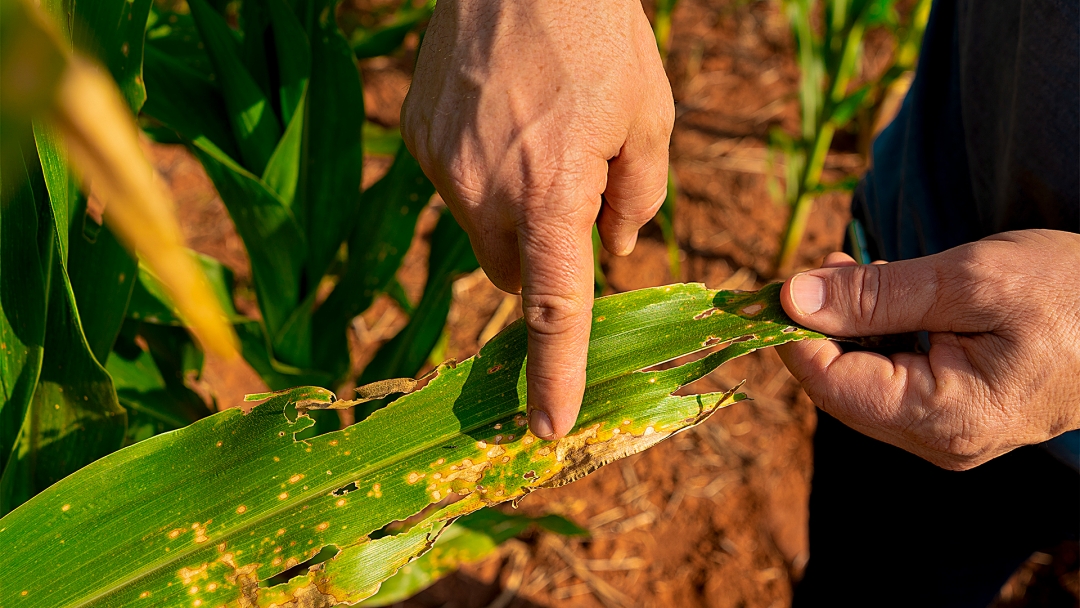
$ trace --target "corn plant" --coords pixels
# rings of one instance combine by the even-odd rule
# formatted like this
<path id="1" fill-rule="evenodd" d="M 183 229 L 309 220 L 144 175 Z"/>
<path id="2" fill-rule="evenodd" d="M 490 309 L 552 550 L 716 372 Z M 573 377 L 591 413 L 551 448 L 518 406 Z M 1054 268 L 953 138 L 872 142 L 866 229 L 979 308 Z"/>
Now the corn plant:
<path id="1" fill-rule="evenodd" d="M 386 345 L 365 372 L 359 400 L 339 400 L 325 387 L 287 388 L 304 383 L 334 386 L 348 371 L 344 326 L 381 291 L 393 293 L 395 272 L 432 188 L 400 144 L 388 174 L 362 194 L 359 189 L 360 160 L 366 144 L 387 151 L 399 138 L 364 122 L 354 51 L 338 30 L 331 1 L 242 3 L 235 28 L 204 0 L 189 0 L 190 12 L 169 12 L 143 0 L 83 5 L 57 0 L 45 5 L 65 28 L 63 39 L 97 55 L 154 138 L 183 143 L 197 156 L 216 186 L 250 255 L 261 319 L 245 318 L 233 308 L 232 275 L 217 260 L 192 254 L 181 256 L 210 280 L 207 308 L 221 308 L 239 335 L 244 355 L 276 392 L 255 396 L 257 407 L 212 415 L 191 387 L 202 368 L 202 351 L 185 330 L 193 322 L 172 274 L 141 249 L 138 259 L 92 217 L 91 202 L 71 176 L 61 145 L 43 121 L 22 129 L 30 138 L 4 147 L 0 232 L 1 440 L 0 567 L 12 575 L 0 591 L 0 605 L 251 605 L 351 603 L 375 594 L 383 580 L 394 577 L 378 602 L 417 590 L 455 562 L 433 558 L 400 567 L 431 548 L 474 559 L 529 522 L 510 517 L 481 539 L 469 525 L 501 516 L 476 510 L 572 481 L 614 459 L 638 452 L 743 397 L 733 392 L 693 397 L 672 394 L 732 357 L 766 346 L 819 336 L 792 326 L 778 307 L 776 287 L 757 294 L 714 293 L 696 285 L 659 288 L 597 301 L 584 412 L 573 434 L 552 444 L 529 435 L 524 415 L 525 328 L 518 322 L 462 365 L 444 364 L 422 390 L 410 378 L 428 357 L 444 325 L 453 277 L 477 266 L 465 237 L 447 214 L 435 227 L 428 284 L 403 333 Z M 725 348 L 689 364 L 662 370 L 657 364 L 718 345 Z M 341 430 L 334 411 L 350 406 L 373 414 Z M 99 174 L 122 173 L 122 157 L 103 155 Z M 536 523 L 566 533 L 569 525 L 545 517 Z M 383 409 L 370 406 L 396 393 L 409 393 Z M 455 518 L 468 515 L 459 528 L 436 540 Z M 14 1 L 0 0 L 7 28 Z M 300 564 L 310 564 L 306 573 L 288 574 Z M 420 521 L 402 529 L 392 522 Z"/>
<path id="2" fill-rule="evenodd" d="M 362 90 L 352 49 L 334 22 L 333 2 L 314 0 L 291 7 L 282 0 L 242 3 L 239 32 L 204 0 L 190 0 L 191 14 L 161 14 L 148 31 L 145 73 L 148 99 L 143 114 L 178 135 L 204 165 L 231 215 L 248 252 L 262 320 L 237 325 L 245 356 L 274 389 L 308 383 L 334 387 L 350 369 L 345 328 L 390 284 L 411 239 L 417 218 L 434 190 L 402 145 L 387 176 L 361 196 L 360 189 L 364 124 Z M 477 268 L 463 232 L 447 218 L 437 230 L 435 260 L 451 260 L 443 266 L 435 265 L 415 321 L 425 328 L 409 327 L 393 349 L 409 348 L 378 359 L 379 369 L 391 375 L 411 375 L 419 369 L 442 329 L 450 297 L 446 288 L 454 275 Z"/>
<path id="3" fill-rule="evenodd" d="M 520 320 L 491 340 L 476 356 L 458 364 L 442 365 L 428 383 L 350 427 L 303 439 L 297 437 L 313 424 L 309 412 L 346 407 L 416 386 L 415 380 L 385 381 L 366 387 L 358 401 L 337 400 L 332 392 L 310 386 L 248 397 L 261 402 L 246 413 L 235 408 L 122 449 L 61 480 L 0 520 L 0 568 L 6 573 L 0 600 L 5 606 L 62 606 L 203 605 L 212 606 L 333 605 L 364 600 L 408 562 L 430 549 L 449 521 L 490 505 L 519 500 L 532 491 L 567 484 L 614 460 L 634 454 L 707 419 L 716 410 L 746 398 L 736 391 L 680 396 L 675 392 L 733 358 L 764 347 L 821 336 L 791 325 L 779 305 L 778 284 L 754 293 L 716 292 L 699 285 L 671 285 L 597 299 L 587 369 L 588 382 L 579 420 L 568 436 L 549 443 L 530 434 L 525 414 L 526 329 Z M 276 575 L 308 561 L 328 548 L 333 556 L 284 582 L 269 584 Z M 721 349 L 674 367 L 659 364 L 715 347 Z M 389 535 L 372 536 L 392 522 L 410 519 L 414 524 Z"/>
<path id="4" fill-rule="evenodd" d="M 8 511 L 57 480 L 132 440 L 125 430 L 140 428 L 143 414 L 120 405 L 115 379 L 104 367 L 121 328 L 137 272 L 137 261 L 124 245 L 138 251 L 153 272 L 167 280 L 166 293 L 205 346 L 224 356 L 233 351 L 228 328 L 194 260 L 181 248 L 179 227 L 169 213 L 167 197 L 151 179 L 151 167 L 138 148 L 137 133 L 130 113 L 146 99 L 140 79 L 142 27 L 149 3 L 96 3 L 79 12 L 79 21 L 70 20 L 72 8 L 58 1 L 35 4 L 6 0 L 0 3 L 4 57 L 0 71 L 4 130 L 0 255 L 0 515 Z M 202 404 L 181 382 L 175 382 L 173 417 L 189 420 L 193 401 Z M 164 363 L 178 364 L 181 356 L 198 369 L 187 332 L 171 336 L 174 358 Z M 144 388 L 173 377 L 167 365 L 141 378 Z M 97 198 L 92 204 L 80 185 L 85 180 L 93 182 Z M 96 66 L 85 55 L 96 53 L 104 65 Z M 101 225 L 102 204 L 109 225 Z"/>
<path id="5" fill-rule="evenodd" d="M 790 269 L 806 228 L 815 197 L 829 190 L 850 189 L 855 183 L 850 179 L 831 184 L 822 184 L 824 164 L 836 130 L 846 127 L 860 110 L 867 107 L 878 107 L 885 90 L 904 72 L 913 67 L 929 7 L 929 0 L 921 1 L 915 11 L 912 23 L 902 25 L 893 0 L 784 0 L 783 4 L 795 37 L 797 58 L 800 74 L 799 100 L 801 131 L 794 137 L 775 129 L 770 135 L 771 147 L 781 151 L 785 159 L 784 201 L 792 208 L 781 245 L 777 266 L 781 273 Z M 897 35 L 898 48 L 893 57 L 893 65 L 878 78 L 852 89 L 852 82 L 859 77 L 864 38 L 868 28 L 885 27 Z M 815 27 L 815 19 L 820 16 L 820 28 Z M 863 123 L 864 130 L 873 127 Z"/>

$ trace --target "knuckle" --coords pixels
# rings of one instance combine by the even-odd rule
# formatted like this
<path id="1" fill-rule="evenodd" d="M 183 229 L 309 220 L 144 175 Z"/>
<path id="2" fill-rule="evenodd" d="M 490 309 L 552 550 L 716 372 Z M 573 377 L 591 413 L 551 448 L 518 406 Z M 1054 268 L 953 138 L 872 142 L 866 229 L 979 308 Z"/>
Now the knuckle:
<path id="1" fill-rule="evenodd" d="M 583 324 L 587 329 L 591 316 L 591 304 L 580 296 L 569 294 L 545 294 L 530 293 L 523 295 L 522 309 L 526 323 L 535 336 L 542 337 L 561 336 L 574 331 L 579 331 Z"/>
<path id="2" fill-rule="evenodd" d="M 850 311 L 857 326 L 863 328 L 868 328 L 874 326 L 875 320 L 885 312 L 880 295 L 887 285 L 883 285 L 883 274 L 878 266 L 870 265 L 853 267 L 854 274 L 852 275 L 851 288 L 852 299 Z"/>

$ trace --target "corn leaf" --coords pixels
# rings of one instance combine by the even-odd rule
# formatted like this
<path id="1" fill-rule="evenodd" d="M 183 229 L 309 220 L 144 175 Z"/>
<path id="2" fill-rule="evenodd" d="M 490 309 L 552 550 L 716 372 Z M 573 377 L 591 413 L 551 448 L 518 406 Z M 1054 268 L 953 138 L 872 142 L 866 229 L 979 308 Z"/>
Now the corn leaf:
<path id="1" fill-rule="evenodd" d="M 94 356 L 102 364 L 107 363 L 110 351 L 122 325 L 138 271 L 138 262 L 116 238 L 108 227 L 98 225 L 86 213 L 86 197 L 80 196 L 69 233 L 70 256 L 67 267 L 84 334 Z"/>
<path id="2" fill-rule="evenodd" d="M 386 175 L 364 192 L 361 218 L 349 240 L 349 262 L 345 273 L 332 293 L 315 314 L 315 353 L 341 353 L 347 348 L 345 332 L 341 330 L 348 321 L 369 307 L 377 293 L 387 289 L 410 245 L 419 214 L 436 190 L 424 175 L 419 165 L 404 146 L 400 146 L 392 166 Z M 331 360 L 319 360 L 320 367 L 330 370 L 342 364 Z"/>
<path id="3" fill-rule="evenodd" d="M 377 593 L 358 605 L 374 607 L 387 606 L 407 599 L 464 565 L 482 560 L 495 552 L 502 543 L 522 533 L 532 525 L 560 534 L 578 536 L 588 536 L 587 532 L 564 518 L 553 514 L 535 518 L 519 515 L 506 514 L 495 509 L 481 509 L 458 519 L 444 530 L 429 551 L 400 569 L 395 575 L 383 582 Z"/>
<path id="4" fill-rule="evenodd" d="M 299 112 L 294 114 L 283 135 L 268 162 L 262 176 L 262 182 L 277 195 L 286 207 L 296 212 L 295 199 L 301 162 L 303 129 L 304 125 L 303 118 L 304 100 L 302 96 L 297 105 Z"/>
<path id="5" fill-rule="evenodd" d="M 25 151 L 24 175 L 18 176 L 19 186 L 13 197 L 5 197 L 1 226 L 4 230 L 3 269 L 4 298 L 0 306 L 5 311 L 4 334 L 12 337 L 3 350 L 5 400 L 0 417 L 4 464 L 0 480 L 0 513 L 6 513 L 55 481 L 121 446 L 125 427 L 124 410 L 119 406 L 111 381 L 92 353 L 83 330 L 65 264 L 71 201 L 75 193 L 53 133 L 40 127 L 36 129 L 37 149 Z M 23 303 L 36 308 L 26 311 Z"/>
<path id="6" fill-rule="evenodd" d="M 142 74 L 144 32 L 152 0 L 142 0 L 79 2 L 68 0 L 74 19 L 72 25 L 71 38 L 76 46 L 97 57 L 110 71 L 128 105 L 137 113 L 146 97 Z"/>
<path id="7" fill-rule="evenodd" d="M 205 0 L 189 0 L 191 13 L 219 78 L 230 122 L 245 168 L 256 174 L 261 174 L 265 168 L 281 135 L 281 126 L 269 101 L 241 60 L 241 52 L 234 35 L 225 21 Z"/>
<path id="8" fill-rule="evenodd" d="M 350 42 L 353 52 L 358 59 L 363 59 L 392 54 L 402 45 L 407 35 L 421 23 L 431 17 L 434 7 L 434 2 L 428 2 L 422 7 L 414 8 L 408 4 L 404 5 L 393 17 L 389 23 L 371 29 L 359 28 L 354 33 Z"/>
<path id="9" fill-rule="evenodd" d="M 311 72 L 305 108 L 304 148 L 301 161 L 299 194 L 303 211 L 298 212 L 307 234 L 306 281 L 302 292 L 314 291 L 344 242 L 349 236 L 359 214 L 361 174 L 363 161 L 362 138 L 364 115 L 363 95 L 359 72 L 354 58 L 335 21 L 333 8 L 336 2 L 314 1 L 314 17 L 308 35 L 311 45 Z M 344 323 L 335 329 L 343 331 Z"/>
<path id="10" fill-rule="evenodd" d="M 280 328 L 299 302 L 299 287 L 304 244 L 304 239 L 294 218 L 282 200 L 259 180 L 235 166 L 224 165 L 213 155 L 196 147 L 196 155 L 214 183 L 247 247 L 255 280 L 255 288 L 266 325 L 272 332 Z"/>
<path id="11" fill-rule="evenodd" d="M 37 161 L 31 156 L 27 156 L 27 162 L 41 167 L 35 170 L 35 174 L 40 173 L 46 195 L 38 198 L 38 202 L 51 208 L 51 215 L 57 239 L 58 252 L 64 265 L 68 264 L 69 238 L 69 228 L 75 212 L 78 194 L 62 150 L 61 136 L 50 124 L 37 122 L 33 125 L 34 139 L 37 149 Z"/>
<path id="12" fill-rule="evenodd" d="M 294 114 L 303 110 L 298 107 L 306 89 L 311 74 L 311 52 L 306 32 L 283 0 L 268 0 L 266 5 L 268 9 L 270 22 L 273 29 L 280 84 L 278 92 L 283 124 L 289 124 Z"/>
<path id="13" fill-rule="evenodd" d="M 15 155 L 22 174 L 4 173 L 0 186 L 2 209 L 0 213 L 0 341 L 4 346 L 0 352 L 0 473 L 6 467 L 34 391 L 41 365 L 44 347 L 52 257 L 56 251 L 55 232 L 50 214 L 41 212 L 47 208 L 47 194 L 33 148 L 29 148 L 28 153 Z"/>
<path id="14" fill-rule="evenodd" d="M 219 88 L 202 74 L 170 54 L 170 47 L 162 42 L 173 39 L 169 37 L 160 42 L 146 45 L 145 76 L 147 92 L 147 99 L 142 111 L 162 123 L 193 144 L 213 155 L 220 160 L 240 158 L 240 153 L 232 134 L 223 96 Z"/>
<path id="15" fill-rule="evenodd" d="M 792 326 L 780 309 L 777 285 L 755 293 L 712 292 L 700 285 L 674 285 L 602 298 L 595 303 L 586 392 L 578 423 L 568 436 L 555 442 L 540 441 L 529 433 L 525 417 L 525 329 L 520 320 L 489 342 L 477 356 L 454 366 L 445 364 L 428 384 L 349 428 L 301 441 L 293 437 L 313 424 L 305 411 L 354 405 L 336 402 L 331 391 L 309 387 L 258 396 L 267 400 L 245 413 L 235 408 L 121 450 L 63 480 L 0 520 L 0 570 L 6 574 L 0 604 L 27 606 L 131 606 L 145 600 L 154 605 L 265 606 L 296 600 L 330 605 L 364 599 L 401 566 L 428 549 L 446 521 L 492 504 L 518 499 L 535 490 L 567 484 L 612 461 L 640 451 L 707 418 L 717 409 L 744 398 L 734 392 L 681 396 L 673 393 L 727 360 L 763 347 L 821 336 Z M 461 497 L 402 534 L 371 540 L 370 533 L 441 503 L 452 495 Z M 287 582 L 271 587 L 260 583 L 318 554 L 327 545 L 339 549 L 334 557 Z M 661 370 L 658 364 L 715 346 L 723 348 L 692 362 Z"/>
<path id="16" fill-rule="evenodd" d="M 126 426 L 126 412 L 119 404 L 110 377 L 93 355 L 83 333 L 67 273 L 58 254 L 52 260 L 51 281 L 44 346 L 40 371 L 31 401 L 26 408 L 12 451 L 0 478 L 0 513 L 5 513 L 76 470 L 117 449 L 122 445 Z"/>
<path id="17" fill-rule="evenodd" d="M 303 233 L 288 204 L 259 178 L 239 165 L 222 145 L 228 138 L 220 98 L 213 87 L 197 78 L 181 64 L 170 61 L 152 47 L 147 48 L 147 101 L 144 112 L 175 131 L 187 140 L 220 194 L 248 251 L 260 307 L 269 331 L 277 332 L 300 301 L 299 287 L 305 246 Z"/>

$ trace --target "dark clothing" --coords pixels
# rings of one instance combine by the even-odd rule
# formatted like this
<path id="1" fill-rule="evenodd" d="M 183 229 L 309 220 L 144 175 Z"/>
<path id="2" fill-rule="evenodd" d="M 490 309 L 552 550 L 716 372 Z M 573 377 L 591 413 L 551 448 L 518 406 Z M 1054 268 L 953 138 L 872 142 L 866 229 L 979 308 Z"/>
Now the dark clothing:
<path id="1" fill-rule="evenodd" d="M 1080 12 L 1076 0 L 1012 0 L 976 1 L 949 0 L 934 2 L 915 79 L 896 119 L 882 132 L 873 145 L 873 170 L 864 178 L 863 195 L 853 202 L 853 213 L 864 221 L 870 241 L 877 244 L 879 259 L 895 260 L 926 256 L 1006 230 L 1048 228 L 1077 232 L 1080 228 Z"/>
<path id="2" fill-rule="evenodd" d="M 864 223 L 872 256 L 892 261 L 932 254 L 1003 231 L 1041 227 L 1080 232 L 1080 21 L 1077 1 L 1039 0 L 935 1 L 915 79 L 898 116 L 874 142 L 872 169 L 853 198 L 853 215 Z M 947 472 L 897 448 L 865 437 L 819 412 L 810 511 L 811 556 L 805 578 L 795 591 L 795 606 L 831 605 L 986 607 L 1009 576 L 1031 553 L 1077 537 L 1080 527 L 1080 475 L 1037 445 L 1017 450 L 967 472 Z"/>
<path id="3" fill-rule="evenodd" d="M 795 608 L 857 606 L 923 608 L 940 606 L 986 608 L 1015 569 L 1035 551 L 1052 548 L 1064 540 L 1077 537 L 1077 520 L 1080 516 L 1080 496 L 1077 473 L 1037 446 L 1024 447 L 966 472 L 949 472 L 900 449 L 859 434 L 820 410 L 814 441 L 814 473 L 810 504 L 810 557 L 805 577 L 795 592 Z"/>

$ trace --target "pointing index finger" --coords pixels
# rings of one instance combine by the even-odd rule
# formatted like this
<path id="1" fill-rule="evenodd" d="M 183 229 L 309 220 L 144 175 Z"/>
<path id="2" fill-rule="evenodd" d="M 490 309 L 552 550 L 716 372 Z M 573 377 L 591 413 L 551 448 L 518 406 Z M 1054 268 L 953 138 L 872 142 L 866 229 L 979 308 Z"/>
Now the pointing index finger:
<path id="1" fill-rule="evenodd" d="M 576 420 L 585 388 L 585 373 L 592 318 L 593 276 L 591 222 L 587 215 L 577 218 L 570 214 L 565 216 L 543 215 L 522 226 L 518 235 L 522 274 L 522 307 L 528 331 L 527 388 L 530 427 L 534 434 L 546 439 L 555 439 L 569 432 Z"/>

